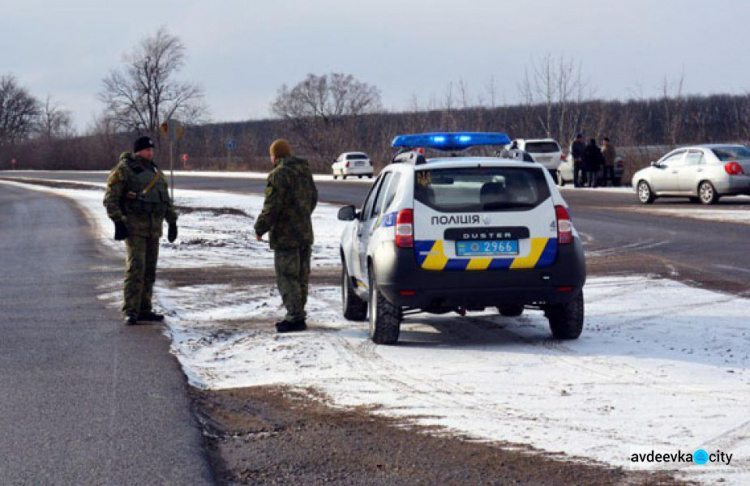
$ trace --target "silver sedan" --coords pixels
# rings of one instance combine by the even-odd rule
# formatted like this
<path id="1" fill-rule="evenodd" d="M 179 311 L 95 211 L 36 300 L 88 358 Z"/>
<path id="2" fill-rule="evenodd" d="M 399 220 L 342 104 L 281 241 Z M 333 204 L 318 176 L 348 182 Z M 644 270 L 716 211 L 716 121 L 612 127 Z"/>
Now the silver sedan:
<path id="1" fill-rule="evenodd" d="M 634 188 L 641 203 L 650 204 L 658 197 L 689 197 L 691 201 L 706 204 L 716 203 L 721 196 L 729 195 L 750 194 L 750 149 L 741 145 L 722 145 L 716 144 L 685 147 L 673 150 L 657 161 L 635 173 L 632 179 Z"/>

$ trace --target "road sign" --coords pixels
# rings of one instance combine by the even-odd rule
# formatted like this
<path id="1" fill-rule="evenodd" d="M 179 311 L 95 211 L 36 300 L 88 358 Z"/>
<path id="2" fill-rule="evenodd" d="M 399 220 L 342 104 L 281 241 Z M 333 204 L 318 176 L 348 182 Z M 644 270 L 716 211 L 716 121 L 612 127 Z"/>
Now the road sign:
<path id="1" fill-rule="evenodd" d="M 167 138 L 170 142 L 174 142 L 178 140 L 183 136 L 184 132 L 184 128 L 178 120 L 173 119 L 169 119 L 160 125 L 160 131 L 163 137 Z"/>
<path id="2" fill-rule="evenodd" d="M 183 153 L 181 156 L 181 160 L 186 163 L 187 162 L 189 157 L 187 153 Z"/>
<path id="3" fill-rule="evenodd" d="M 229 150 L 230 150 L 234 149 L 235 145 L 235 144 L 234 140 L 229 140 L 225 143 L 225 147 Z"/>

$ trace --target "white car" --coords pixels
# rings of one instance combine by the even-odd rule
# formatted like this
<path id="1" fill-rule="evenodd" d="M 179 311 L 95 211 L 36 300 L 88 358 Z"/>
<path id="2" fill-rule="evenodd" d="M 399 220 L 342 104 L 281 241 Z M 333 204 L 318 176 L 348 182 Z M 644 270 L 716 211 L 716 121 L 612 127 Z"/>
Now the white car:
<path id="1" fill-rule="evenodd" d="M 517 149 L 526 152 L 531 155 L 534 161 L 546 167 L 552 176 L 556 176 L 558 167 L 565 159 L 562 149 L 556 140 L 550 138 L 548 139 L 516 139 L 510 142 L 506 147 L 508 149 Z"/>
<path id="2" fill-rule="evenodd" d="M 340 209 L 338 218 L 349 222 L 341 237 L 343 315 L 349 320 L 369 320 L 370 337 L 377 344 L 397 343 L 402 317 L 415 312 L 436 313 L 478 311 L 495 306 L 503 316 L 519 316 L 527 306 L 545 310 L 554 337 L 575 340 L 582 331 L 584 315 L 583 290 L 586 274 L 583 246 L 570 219 L 568 207 L 545 167 L 537 163 L 491 157 L 450 157 L 429 159 L 414 149 L 420 148 L 456 152 L 475 146 L 508 144 L 508 136 L 496 133 L 435 133 L 397 136 L 392 146 L 405 150 L 380 172 L 359 212 L 351 205 Z"/>
<path id="3" fill-rule="evenodd" d="M 366 175 L 369 179 L 373 177 L 373 167 L 367 154 L 360 152 L 348 152 L 340 154 L 332 165 L 333 178 L 335 179 L 339 176 L 345 179 L 349 176 L 357 176 L 359 179 Z"/>
<path id="4" fill-rule="evenodd" d="M 574 175 L 573 162 L 573 158 L 571 154 L 568 154 L 564 162 L 559 165 L 555 178 L 559 186 L 565 186 L 566 183 L 573 183 Z M 622 182 L 622 178 L 624 171 L 624 159 L 620 156 L 616 156 L 614 164 L 614 186 L 620 186 Z"/>
<path id="5" fill-rule="evenodd" d="M 689 197 L 691 201 L 706 204 L 715 204 L 721 196 L 745 194 L 750 195 L 750 149 L 741 145 L 714 144 L 685 147 L 673 150 L 651 165 L 635 173 L 632 179 L 634 189 L 640 202 L 646 204 L 652 203 L 657 197 Z"/>

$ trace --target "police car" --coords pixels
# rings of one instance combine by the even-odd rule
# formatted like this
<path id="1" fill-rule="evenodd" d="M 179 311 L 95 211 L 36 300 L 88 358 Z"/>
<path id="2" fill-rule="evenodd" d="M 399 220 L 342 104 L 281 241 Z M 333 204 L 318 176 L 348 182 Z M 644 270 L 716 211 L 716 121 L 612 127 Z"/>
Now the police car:
<path id="1" fill-rule="evenodd" d="M 498 133 L 430 133 L 397 136 L 391 144 L 402 151 L 378 176 L 359 211 L 353 206 L 341 207 L 338 218 L 349 222 L 341 237 L 343 314 L 349 320 L 369 320 L 370 337 L 377 344 L 396 344 L 404 316 L 418 312 L 436 313 L 480 311 L 492 306 L 505 316 L 518 316 L 527 308 L 543 309 L 554 336 L 561 339 L 575 339 L 581 334 L 584 320 L 583 288 L 586 275 L 583 248 L 566 203 L 545 167 L 539 164 L 493 157 L 458 156 L 460 152 L 474 147 L 508 144 L 508 136 Z M 428 159 L 420 152 L 425 149 L 443 152 L 448 156 Z"/>

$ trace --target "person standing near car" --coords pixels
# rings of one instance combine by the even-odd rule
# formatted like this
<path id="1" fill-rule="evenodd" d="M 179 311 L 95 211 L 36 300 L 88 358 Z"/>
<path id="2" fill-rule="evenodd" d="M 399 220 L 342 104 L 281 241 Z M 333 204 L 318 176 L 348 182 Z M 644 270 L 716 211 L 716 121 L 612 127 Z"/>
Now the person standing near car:
<path id="1" fill-rule="evenodd" d="M 604 137 L 603 142 L 602 154 L 604 161 L 604 170 L 602 183 L 605 187 L 607 184 L 607 180 L 609 179 L 612 186 L 615 187 L 615 179 L 614 168 L 616 156 L 616 150 L 614 145 L 613 145 L 608 137 Z"/>
<path id="2" fill-rule="evenodd" d="M 583 160 L 584 152 L 586 147 L 583 141 L 581 133 L 577 133 L 570 147 L 570 153 L 573 159 L 573 181 L 575 187 L 581 187 L 585 182 L 585 175 L 583 165 Z"/>
<path id="3" fill-rule="evenodd" d="M 586 175 L 586 180 L 588 184 L 588 187 L 597 187 L 598 173 L 604 162 L 601 150 L 596 144 L 596 140 L 592 138 L 589 143 L 585 148 L 583 156 L 583 165 Z"/>
<path id="4" fill-rule="evenodd" d="M 278 333 L 298 331 L 307 329 L 305 307 L 307 299 L 312 245 L 314 240 L 311 215 L 316 206 L 318 194 L 309 165 L 305 160 L 293 156 L 290 144 L 286 140 L 278 139 L 270 145 L 270 158 L 273 168 L 268 176 L 263 208 L 254 225 L 257 241 L 263 241 L 263 235 L 269 233 L 269 244 L 274 253 L 274 263 L 277 285 L 287 312 L 283 320 L 275 324 Z"/>
<path id="5" fill-rule="evenodd" d="M 174 242 L 177 237 L 177 214 L 169 195 L 167 179 L 154 162 L 154 141 L 145 135 L 135 141 L 132 153 L 122 152 L 118 163 L 109 175 L 103 203 L 115 226 L 115 240 L 124 240 L 127 252 L 126 269 L 124 284 L 124 301 L 122 310 L 126 324 L 133 325 L 140 321 L 162 321 L 165 316 L 153 312 L 152 305 L 153 288 L 155 281 L 160 239 L 164 220 L 169 223 L 168 242 Z"/>

